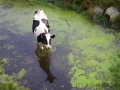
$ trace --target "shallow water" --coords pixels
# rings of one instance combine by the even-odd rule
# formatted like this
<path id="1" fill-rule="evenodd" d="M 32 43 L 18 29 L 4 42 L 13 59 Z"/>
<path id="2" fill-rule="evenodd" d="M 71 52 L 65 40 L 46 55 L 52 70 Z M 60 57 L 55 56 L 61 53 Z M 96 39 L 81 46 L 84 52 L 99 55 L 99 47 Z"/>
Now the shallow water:
<path id="1" fill-rule="evenodd" d="M 0 59 L 4 58 L 8 58 L 9 64 L 5 65 L 5 72 L 10 75 L 14 73 L 18 73 L 21 69 L 25 69 L 27 71 L 24 77 L 16 80 L 21 84 L 28 87 L 32 90 L 91 90 L 95 88 L 100 89 L 98 88 L 102 88 L 101 83 L 111 83 L 109 68 L 113 65 L 113 58 L 117 57 L 115 53 L 119 50 L 120 42 L 110 31 L 112 30 L 101 27 L 89 22 L 83 17 L 85 15 L 77 14 L 72 11 L 65 11 L 58 8 L 52 5 L 48 6 L 35 3 L 21 2 L 5 2 L 3 5 L 3 1 L 1 1 L 0 10 L 0 41 L 1 45 L 0 50 Z M 52 47 L 50 62 L 51 62 L 50 67 L 51 72 L 56 78 L 52 84 L 45 80 L 47 76 L 45 72 L 40 68 L 39 63 L 35 55 L 35 51 L 37 47 L 36 40 L 32 33 L 31 26 L 32 28 L 32 20 L 34 11 L 39 9 L 43 9 L 48 16 L 51 30 L 51 33 L 56 35 L 55 39 L 52 40 Z"/>

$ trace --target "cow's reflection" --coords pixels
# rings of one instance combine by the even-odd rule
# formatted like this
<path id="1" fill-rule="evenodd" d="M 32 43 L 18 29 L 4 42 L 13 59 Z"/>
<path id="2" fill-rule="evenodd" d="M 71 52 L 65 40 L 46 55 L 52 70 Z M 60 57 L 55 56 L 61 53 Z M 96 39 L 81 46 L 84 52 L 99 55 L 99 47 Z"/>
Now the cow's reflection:
<path id="1" fill-rule="evenodd" d="M 51 83 L 53 83 L 54 79 L 55 79 L 57 78 L 53 76 L 49 67 L 50 65 L 51 52 L 50 49 L 46 49 L 42 50 L 39 45 L 38 43 L 37 46 L 37 47 L 35 51 L 36 58 L 37 58 L 40 66 L 47 75 L 47 77 L 45 81 L 47 81 L 47 80 Z"/>

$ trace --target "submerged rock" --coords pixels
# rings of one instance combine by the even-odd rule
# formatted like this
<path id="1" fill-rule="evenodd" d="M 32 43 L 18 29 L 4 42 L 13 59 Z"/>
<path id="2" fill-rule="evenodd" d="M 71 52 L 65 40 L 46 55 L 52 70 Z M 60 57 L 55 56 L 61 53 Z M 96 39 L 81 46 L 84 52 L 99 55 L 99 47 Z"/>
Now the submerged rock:
<path id="1" fill-rule="evenodd" d="M 116 17 L 120 14 L 117 9 L 118 8 L 112 6 L 110 7 L 106 10 L 105 14 L 108 14 L 110 17 L 110 19 L 113 23 L 115 21 Z"/>

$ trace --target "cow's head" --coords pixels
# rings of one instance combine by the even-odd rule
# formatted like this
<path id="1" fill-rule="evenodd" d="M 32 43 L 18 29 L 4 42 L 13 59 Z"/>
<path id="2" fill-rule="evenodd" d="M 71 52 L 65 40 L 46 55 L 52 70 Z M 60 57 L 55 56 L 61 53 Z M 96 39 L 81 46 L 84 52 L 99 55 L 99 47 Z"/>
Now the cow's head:
<path id="1" fill-rule="evenodd" d="M 55 37 L 55 35 L 51 35 L 50 33 L 42 33 L 41 36 L 41 40 L 43 44 L 44 44 L 47 49 L 48 49 L 52 48 L 51 43 L 51 39 Z"/>
<path id="2" fill-rule="evenodd" d="M 47 19 L 47 17 L 43 10 L 37 10 L 39 11 L 35 11 L 33 19 L 36 20 L 41 20 L 42 18 Z"/>

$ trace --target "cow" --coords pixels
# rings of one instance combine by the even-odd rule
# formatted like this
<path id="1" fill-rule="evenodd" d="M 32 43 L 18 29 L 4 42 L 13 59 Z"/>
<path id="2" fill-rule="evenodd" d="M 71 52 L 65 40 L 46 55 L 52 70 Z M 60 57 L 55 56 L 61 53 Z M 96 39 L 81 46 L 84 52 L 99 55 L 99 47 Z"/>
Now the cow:
<path id="1" fill-rule="evenodd" d="M 50 28 L 47 16 L 44 12 L 43 10 L 37 10 L 39 11 L 35 11 L 33 19 L 33 23 L 32 27 L 33 33 L 37 39 L 37 41 L 39 45 L 41 48 L 42 49 L 44 49 L 43 45 L 46 45 L 44 46 L 48 49 L 52 48 L 51 43 L 51 38 L 54 38 L 55 36 L 56 35 L 51 35 L 50 32 Z"/>

